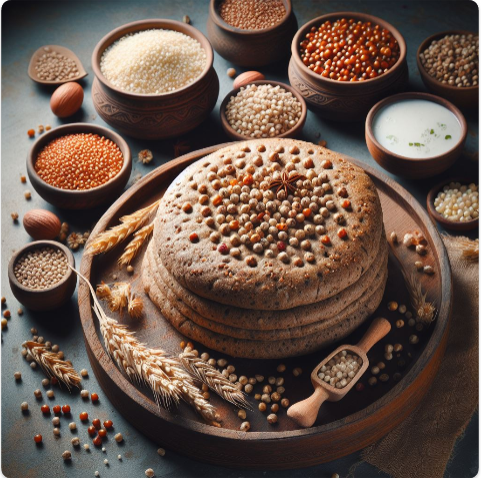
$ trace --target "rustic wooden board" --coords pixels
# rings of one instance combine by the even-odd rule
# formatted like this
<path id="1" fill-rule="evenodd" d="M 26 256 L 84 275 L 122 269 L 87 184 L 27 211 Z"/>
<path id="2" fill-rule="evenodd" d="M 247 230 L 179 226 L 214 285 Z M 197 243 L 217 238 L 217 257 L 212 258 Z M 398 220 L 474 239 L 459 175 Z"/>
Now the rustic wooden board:
<path id="1" fill-rule="evenodd" d="M 365 169 L 375 182 L 381 198 L 387 234 L 394 230 L 401 239 L 406 231 L 420 230 L 428 241 L 429 254 L 422 259 L 437 271 L 433 276 L 419 275 L 429 300 L 435 302 L 439 310 L 434 325 L 419 333 L 407 325 L 399 329 L 393 323 L 403 315 L 387 310 L 387 302 L 392 300 L 409 305 L 409 297 L 397 262 L 390 259 L 388 283 L 382 303 L 374 315 L 387 317 L 393 325 L 392 331 L 368 353 L 372 365 L 383 359 L 391 379 L 374 387 L 367 386 L 368 372 L 360 381 L 366 385 L 363 392 L 351 391 L 341 402 L 324 404 L 313 427 L 301 430 L 288 418 L 284 410 L 279 412 L 279 422 L 274 426 L 267 423 L 265 416 L 257 410 L 257 400 L 249 396 L 255 412 L 247 412 L 252 430 L 246 434 L 237 430 L 241 422 L 234 407 L 212 394 L 212 402 L 217 406 L 222 417 L 222 428 L 208 426 L 184 403 L 173 413 L 157 408 L 149 390 L 137 387 L 125 377 L 107 355 L 91 307 L 92 303 L 86 286 L 80 282 L 78 295 L 80 314 L 88 355 L 97 379 L 114 406 L 143 433 L 160 444 L 199 460 L 226 466 L 279 469 L 309 466 L 333 460 L 358 450 L 378 440 L 404 419 L 420 402 L 437 372 L 446 344 L 452 299 L 451 271 L 444 245 L 428 215 L 410 194 L 382 173 L 351 158 L 347 158 Z M 146 311 L 142 320 L 134 321 L 125 316 L 116 318 L 128 325 L 148 345 L 176 354 L 180 352 L 179 344 L 184 338 L 165 320 L 143 292 L 140 272 L 143 250 L 133 263 L 135 270 L 133 277 L 117 267 L 116 261 L 123 249 L 119 248 L 103 256 L 83 256 L 80 270 L 94 284 L 119 280 L 131 281 L 134 291 L 143 296 Z M 95 227 L 92 236 L 119 222 L 118 218 L 151 203 L 162 195 L 168 185 L 187 165 L 223 146 L 219 145 L 188 154 L 159 167 L 131 188 L 111 206 Z M 312 391 L 310 372 L 338 343 L 315 354 L 284 360 L 288 370 L 283 375 L 285 379 L 286 396 L 293 403 L 308 396 Z M 260 361 L 244 359 L 232 359 L 238 375 L 281 376 L 275 371 L 279 361 Z M 397 252 L 403 265 L 412 268 L 419 255 L 403 246 L 398 246 Z M 388 362 L 384 358 L 385 343 L 400 343 L 405 347 L 399 356 Z M 369 320 L 343 342 L 355 344 L 369 326 Z M 407 337 L 416 332 L 421 337 L 418 345 L 410 345 Z M 220 354 L 209 350 L 199 344 L 198 350 L 210 352 L 214 358 L 221 358 Z M 299 377 L 294 377 L 291 370 L 300 366 L 304 373 Z M 402 379 L 395 383 L 392 377 L 395 372 L 402 372 Z M 403 358 L 407 364 L 401 369 L 397 364 Z M 254 391 L 260 393 L 261 386 L 256 384 Z"/>

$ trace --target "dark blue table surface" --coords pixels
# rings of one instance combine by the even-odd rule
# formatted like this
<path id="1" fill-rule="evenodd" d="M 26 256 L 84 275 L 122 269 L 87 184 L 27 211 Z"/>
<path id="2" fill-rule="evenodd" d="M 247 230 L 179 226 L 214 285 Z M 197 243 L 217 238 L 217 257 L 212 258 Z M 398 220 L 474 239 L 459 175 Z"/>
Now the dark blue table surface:
<path id="1" fill-rule="evenodd" d="M 101 477 L 143 478 L 145 469 L 152 467 L 158 477 L 329 477 L 335 472 L 346 478 L 351 467 L 359 461 L 359 453 L 329 463 L 306 469 L 283 471 L 241 471 L 202 464 L 170 451 L 163 458 L 157 455 L 157 445 L 144 437 L 117 412 L 102 392 L 93 374 L 85 381 L 85 388 L 99 393 L 101 404 L 97 407 L 82 401 L 79 395 L 56 389 L 55 400 L 44 399 L 51 404 L 70 403 L 79 429 L 75 434 L 70 432 L 67 419 L 62 419 L 62 437 L 54 440 L 50 420 L 41 416 L 32 390 L 41 387 L 42 372 L 30 368 L 20 355 L 21 343 L 30 337 L 30 328 L 35 326 L 45 339 L 58 344 L 77 369 L 90 368 L 84 344 L 75 295 L 70 303 L 54 313 L 37 314 L 26 311 L 22 317 L 17 315 L 18 304 L 8 286 L 7 265 L 13 251 L 31 240 L 20 224 L 13 224 L 9 215 L 16 210 L 21 217 L 33 207 L 51 209 L 75 231 L 83 231 L 92 227 L 106 208 L 78 213 L 55 209 L 40 198 L 29 184 L 21 185 L 19 176 L 26 173 L 25 159 L 31 143 L 25 132 L 41 124 L 55 126 L 68 122 L 79 121 L 104 124 L 94 110 L 91 99 L 92 68 L 91 54 L 97 42 L 109 31 L 125 23 L 146 18 L 166 18 L 180 20 L 187 14 L 195 27 L 205 33 L 209 0 L 132 1 L 10 1 L 2 5 L 2 152 L 1 168 L 2 250 L 1 295 L 7 297 L 7 304 L 12 313 L 8 328 L 2 332 L 1 370 L 2 388 L 2 438 L 1 451 L 2 471 L 8 478 L 89 477 L 98 469 Z M 478 31 L 478 9 L 473 1 L 318 1 L 296 0 L 294 9 L 300 25 L 321 14 L 337 11 L 360 11 L 380 16 L 400 30 L 407 42 L 411 91 L 425 91 L 416 66 L 415 53 L 419 44 L 428 36 L 440 31 L 455 29 Z M 67 121 L 59 120 L 50 111 L 49 102 L 52 89 L 35 84 L 27 75 L 28 62 L 34 51 L 45 43 L 62 45 L 74 50 L 89 74 L 81 83 L 85 90 L 85 99 L 81 111 Z M 234 66 L 216 54 L 214 64 L 220 80 L 220 94 L 216 107 L 207 121 L 186 137 L 167 141 L 143 141 L 126 138 L 135 157 L 142 148 L 153 150 L 155 161 L 148 167 L 134 161 L 132 179 L 139 173 L 143 175 L 173 158 L 176 141 L 186 141 L 192 150 L 228 141 L 220 126 L 219 105 L 232 86 L 232 81 L 226 74 L 227 68 Z M 367 164 L 377 167 L 364 144 L 364 123 L 352 124 L 331 123 L 309 112 L 302 139 L 315 142 L 325 138 L 329 148 L 363 160 Z M 85 409 L 92 416 L 112 419 L 116 430 L 123 433 L 125 440 L 120 448 L 111 438 L 106 445 L 106 453 L 92 447 L 89 454 L 82 449 L 74 452 L 72 463 L 65 464 L 60 456 L 64 450 L 71 449 L 70 438 L 77 435 L 84 441 L 86 434 L 77 414 Z M 462 478 L 474 476 L 478 469 L 478 417 L 476 413 L 457 445 L 444 476 Z M 443 177 L 464 174 L 478 177 L 478 111 L 467 114 L 469 129 L 465 155 Z M 395 178 L 424 205 L 427 192 L 441 177 L 417 181 Z M 287 82 L 287 57 L 281 64 L 260 69 L 269 78 Z M 351 476 L 360 477 L 387 476 L 368 464 L 360 463 Z M 35 433 L 44 435 L 44 446 L 38 449 L 32 441 Z M 24 416 L 19 409 L 22 401 L 30 403 L 31 414 Z M 22 371 L 22 382 L 15 382 L 13 372 Z M 32 199 L 29 203 L 23 198 L 26 190 L 32 190 Z M 80 251 L 74 254 L 78 265 L 82 257 Z M 117 453 L 122 453 L 123 460 L 118 462 Z M 103 464 L 105 457 L 110 461 L 108 467 Z"/>

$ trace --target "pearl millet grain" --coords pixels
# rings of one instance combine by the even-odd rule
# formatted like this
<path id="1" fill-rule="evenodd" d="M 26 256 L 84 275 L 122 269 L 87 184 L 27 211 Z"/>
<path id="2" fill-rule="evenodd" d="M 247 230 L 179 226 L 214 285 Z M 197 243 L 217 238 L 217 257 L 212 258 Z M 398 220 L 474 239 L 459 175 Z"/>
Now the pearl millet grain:
<path id="1" fill-rule="evenodd" d="M 267 419 L 268 423 L 273 424 L 277 423 L 278 419 L 278 416 L 274 413 L 273 413 L 269 415 L 268 414 Z"/>
<path id="2" fill-rule="evenodd" d="M 14 375 L 15 380 L 21 380 L 22 377 L 21 372 L 15 372 Z"/>
<path id="3" fill-rule="evenodd" d="M 108 465 L 109 464 L 108 459 L 104 459 L 103 461 L 105 465 Z M 153 476 L 152 474 L 151 476 Z"/>
<path id="4" fill-rule="evenodd" d="M 230 78 L 234 78 L 236 75 L 236 70 L 233 68 L 228 68 L 227 70 L 227 74 Z"/>
<path id="5" fill-rule="evenodd" d="M 7 319 L 3 318 L 1 321 L 1 328 L 2 330 L 6 327 L 8 326 L 8 322 Z"/>
<path id="6" fill-rule="evenodd" d="M 58 417 L 54 417 L 52 420 L 52 424 L 56 427 L 60 425 L 60 418 Z"/>
<path id="7" fill-rule="evenodd" d="M 166 452 L 165 449 L 161 448 L 160 447 L 157 451 L 157 453 L 161 456 L 165 456 Z"/>
<path id="8" fill-rule="evenodd" d="M 26 402 L 22 402 L 21 405 L 21 410 L 23 411 L 27 411 L 28 409 L 28 403 Z"/>
<path id="9" fill-rule="evenodd" d="M 293 375 L 296 377 L 302 374 L 302 369 L 298 367 L 297 367 L 293 369 Z"/>
<path id="10" fill-rule="evenodd" d="M 48 390 L 46 393 L 47 397 L 51 399 L 55 397 L 54 391 L 52 390 Z"/>
<path id="11" fill-rule="evenodd" d="M 121 433 L 117 433 L 114 437 L 115 440 L 120 443 L 121 442 L 123 441 L 123 437 Z"/>
<path id="12" fill-rule="evenodd" d="M 259 85 L 251 84 L 240 88 L 238 93 L 230 98 L 225 112 L 228 123 L 237 133 L 250 138 L 266 138 L 278 136 L 292 129 L 300 120 L 302 109 L 301 104 L 294 95 L 281 87 L 268 84 Z"/>
<path id="13" fill-rule="evenodd" d="M 149 478 L 150 478 L 154 477 L 155 473 L 154 473 L 153 469 L 149 468 L 150 469 L 145 470 L 145 475 Z"/>
<path id="14" fill-rule="evenodd" d="M 70 430 L 74 430 L 78 427 L 76 427 L 76 423 L 75 422 L 71 422 L 70 424 L 69 422 L 69 428 Z"/>
<path id="15" fill-rule="evenodd" d="M 60 436 L 60 429 L 56 427 L 54 428 L 53 429 L 53 434 L 56 436 Z"/>
<path id="16" fill-rule="evenodd" d="M 65 460 L 70 460 L 71 458 L 71 452 L 67 450 L 63 452 L 62 457 Z"/>
<path id="17" fill-rule="evenodd" d="M 82 369 L 80 372 L 81 376 L 83 377 L 87 377 L 89 375 L 87 370 L 86 369 Z"/>
<path id="18" fill-rule="evenodd" d="M 246 421 L 240 425 L 240 430 L 246 432 L 250 429 L 250 422 Z"/>
<path id="19" fill-rule="evenodd" d="M 394 301 L 390 301 L 387 306 L 389 311 L 394 311 L 398 309 L 398 303 Z"/>
<path id="20" fill-rule="evenodd" d="M 246 411 L 241 409 L 240 411 L 239 409 L 237 416 L 238 414 L 238 417 L 244 420 L 246 417 Z"/>
<path id="21" fill-rule="evenodd" d="M 80 445 L 80 439 L 77 437 L 75 437 L 71 439 L 71 444 L 75 447 L 76 447 Z"/>
<path id="22" fill-rule="evenodd" d="M 40 389 L 36 389 L 33 393 L 34 393 L 35 398 L 40 399 L 42 398 L 42 393 Z"/>
<path id="23" fill-rule="evenodd" d="M 462 185 L 459 183 L 452 182 L 446 186 L 438 194 L 434 201 L 434 205 L 437 212 L 450 221 L 456 221 L 463 222 L 475 219 L 479 216 L 479 194 L 478 187 L 473 183 L 466 185 Z"/>
<path id="24" fill-rule="evenodd" d="M 86 397 L 88 400 L 89 396 L 89 391 L 84 389 L 80 392 L 81 397 L 85 399 Z"/>

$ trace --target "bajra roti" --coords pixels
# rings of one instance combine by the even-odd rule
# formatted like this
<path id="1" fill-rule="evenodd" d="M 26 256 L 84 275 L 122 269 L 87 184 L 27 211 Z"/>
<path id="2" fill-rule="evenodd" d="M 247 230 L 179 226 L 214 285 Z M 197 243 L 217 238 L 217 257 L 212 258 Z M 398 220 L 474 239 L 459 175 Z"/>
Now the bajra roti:
<path id="1" fill-rule="evenodd" d="M 371 265 L 376 257 L 382 233 L 382 211 L 375 185 L 364 171 L 330 150 L 305 142 L 287 139 L 266 139 L 243 142 L 221 149 L 189 166 L 170 186 L 161 201 L 157 215 L 152 243 L 166 269 L 182 286 L 200 296 L 219 303 L 247 309 L 281 310 L 319 302 L 333 296 L 356 282 Z"/>
<path id="2" fill-rule="evenodd" d="M 146 252 L 142 267 L 143 275 L 150 274 L 152 279 L 171 301 L 178 299 L 199 316 L 206 320 L 204 326 L 213 330 L 220 331 L 213 323 L 210 327 L 205 325 L 213 322 L 223 325 L 240 329 L 242 335 L 244 329 L 250 331 L 256 331 L 279 330 L 303 326 L 327 319 L 339 313 L 352 303 L 359 299 L 366 290 L 372 290 L 379 285 L 383 272 L 387 270 L 388 250 L 387 243 L 383 237 L 377 254 L 377 258 L 369 269 L 362 275 L 358 281 L 336 295 L 320 302 L 279 311 L 253 310 L 248 310 L 231 306 L 226 306 L 201 297 L 182 287 L 164 267 L 150 244 Z M 143 279 L 144 285 L 148 284 L 149 280 Z M 183 310 L 184 315 L 189 315 Z"/>
<path id="3" fill-rule="evenodd" d="M 186 317 L 177 309 L 175 304 L 169 301 L 153 281 L 149 286 L 149 294 L 151 298 L 161 310 L 163 315 L 180 333 L 193 340 L 201 343 L 211 349 L 236 357 L 256 359 L 272 359 L 292 357 L 307 354 L 315 351 L 347 336 L 371 315 L 378 307 L 382 299 L 384 288 L 384 284 L 367 297 L 351 305 L 352 313 L 347 314 L 346 318 L 337 322 L 334 326 L 322 333 L 315 333 L 304 337 L 274 341 L 247 340 L 234 338 L 213 332 L 200 326 Z"/>

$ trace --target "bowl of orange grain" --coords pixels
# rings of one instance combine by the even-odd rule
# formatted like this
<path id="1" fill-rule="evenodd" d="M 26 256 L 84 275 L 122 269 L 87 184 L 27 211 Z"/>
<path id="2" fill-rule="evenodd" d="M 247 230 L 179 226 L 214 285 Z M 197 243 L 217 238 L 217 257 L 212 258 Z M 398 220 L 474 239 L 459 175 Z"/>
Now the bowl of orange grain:
<path id="1" fill-rule="evenodd" d="M 33 187 L 42 198 L 51 204 L 64 209 L 89 209 L 112 201 L 121 194 L 130 176 L 132 164 L 130 148 L 121 136 L 105 127 L 84 123 L 74 123 L 55 128 L 41 135 L 32 146 L 27 157 L 27 172 Z"/>

